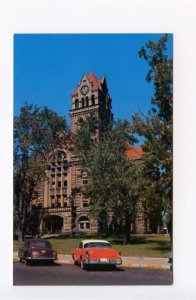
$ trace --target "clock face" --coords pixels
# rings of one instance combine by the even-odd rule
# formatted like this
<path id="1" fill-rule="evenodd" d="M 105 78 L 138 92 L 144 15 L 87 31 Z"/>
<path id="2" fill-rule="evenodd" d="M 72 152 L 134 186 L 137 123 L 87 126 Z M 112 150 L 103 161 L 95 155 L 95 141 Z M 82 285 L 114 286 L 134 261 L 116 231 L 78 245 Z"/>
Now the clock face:
<path id="1" fill-rule="evenodd" d="M 86 85 L 81 88 L 81 92 L 84 96 L 85 95 L 89 92 L 89 87 Z"/>

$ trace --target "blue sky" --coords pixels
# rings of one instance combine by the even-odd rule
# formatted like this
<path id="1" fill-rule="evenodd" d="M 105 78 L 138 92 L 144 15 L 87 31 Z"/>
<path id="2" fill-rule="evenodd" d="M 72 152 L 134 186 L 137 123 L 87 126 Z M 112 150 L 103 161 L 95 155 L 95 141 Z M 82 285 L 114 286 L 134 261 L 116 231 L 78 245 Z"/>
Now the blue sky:
<path id="1" fill-rule="evenodd" d="M 84 73 L 94 72 L 99 79 L 105 74 L 112 101 L 112 108 L 115 118 L 126 119 L 130 120 L 130 116 L 139 111 L 146 113 L 149 109 L 151 105 L 150 100 L 153 94 L 153 86 L 144 80 L 149 68 L 143 58 L 139 58 L 138 54 L 138 50 L 150 40 L 156 41 L 163 35 L 159 34 L 16 34 L 14 37 L 14 114 L 18 115 L 21 106 L 26 102 L 35 103 L 39 106 L 46 105 L 61 115 L 65 115 L 69 123 L 69 111 L 71 108 L 71 94 L 77 85 Z M 172 35 L 169 35 L 168 48 L 168 54 L 172 57 Z"/>

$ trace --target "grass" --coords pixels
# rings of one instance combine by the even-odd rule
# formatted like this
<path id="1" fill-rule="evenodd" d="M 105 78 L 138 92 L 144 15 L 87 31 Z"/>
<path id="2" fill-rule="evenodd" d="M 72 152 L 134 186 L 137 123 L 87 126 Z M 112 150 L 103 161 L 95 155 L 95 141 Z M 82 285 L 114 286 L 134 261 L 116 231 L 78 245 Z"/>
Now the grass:
<path id="1" fill-rule="evenodd" d="M 170 237 L 166 235 L 143 235 L 135 234 L 131 236 L 131 242 L 127 245 L 123 245 L 123 240 L 119 238 L 108 238 L 106 239 L 112 243 L 114 249 L 121 251 L 121 256 L 144 257 L 158 257 L 156 258 L 168 257 L 168 253 L 171 249 Z M 84 238 L 60 238 L 53 238 L 49 239 L 54 249 L 56 249 L 59 254 L 71 254 L 72 250 L 78 245 L 81 240 L 86 239 Z M 14 252 L 17 252 L 18 250 L 23 244 L 22 242 L 14 241 L 13 248 Z"/>

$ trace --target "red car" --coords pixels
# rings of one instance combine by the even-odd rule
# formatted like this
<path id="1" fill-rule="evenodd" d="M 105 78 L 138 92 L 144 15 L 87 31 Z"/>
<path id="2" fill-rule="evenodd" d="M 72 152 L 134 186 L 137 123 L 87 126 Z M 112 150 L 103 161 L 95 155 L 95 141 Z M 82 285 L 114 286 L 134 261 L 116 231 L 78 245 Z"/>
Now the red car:
<path id="1" fill-rule="evenodd" d="M 88 266 L 93 265 L 106 265 L 116 267 L 116 265 L 118 265 L 122 264 L 121 256 L 120 252 L 112 248 L 111 244 L 107 241 L 103 240 L 84 240 L 79 243 L 78 247 L 75 248 L 72 254 L 72 258 L 73 258 L 75 264 L 79 264 L 80 265 L 82 269 L 84 269 Z"/>
<path id="2" fill-rule="evenodd" d="M 47 261 L 54 262 L 57 258 L 57 251 L 52 249 L 51 243 L 47 240 L 39 239 L 30 239 L 25 241 L 23 247 L 20 248 L 18 252 L 18 256 L 20 261 L 23 262 L 25 262 L 25 264 L 36 261 Z"/>

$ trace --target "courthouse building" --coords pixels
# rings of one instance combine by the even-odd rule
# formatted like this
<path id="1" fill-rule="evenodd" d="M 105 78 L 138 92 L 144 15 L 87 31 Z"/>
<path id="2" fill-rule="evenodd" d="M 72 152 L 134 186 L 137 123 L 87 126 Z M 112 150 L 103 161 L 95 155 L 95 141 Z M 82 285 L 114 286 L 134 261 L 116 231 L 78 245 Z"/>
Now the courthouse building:
<path id="1" fill-rule="evenodd" d="M 46 170 L 46 178 L 41 182 L 34 195 L 31 208 L 33 213 L 39 215 L 38 219 L 40 232 L 42 234 L 60 233 L 69 235 L 76 233 L 97 233 L 97 221 L 89 215 L 89 200 L 85 199 L 82 193 L 82 188 L 87 182 L 87 176 L 81 169 L 79 160 L 70 152 L 62 148 L 55 151 L 51 154 L 48 160 L 48 164 Z M 112 106 L 112 100 L 109 93 L 105 76 L 99 79 L 92 73 L 88 74 L 84 74 L 80 82 L 72 93 L 72 100 L 70 113 L 71 123 L 71 132 L 76 132 L 78 128 L 78 121 L 80 118 L 85 119 L 88 115 L 92 113 L 101 121 L 98 132 L 98 137 L 104 131 L 108 123 L 113 119 Z M 141 147 L 130 147 L 127 152 L 128 159 L 140 159 L 142 155 L 142 151 Z M 142 234 L 145 230 L 144 220 L 140 215 L 132 225 L 132 230 Z M 111 226 L 112 220 L 111 215 L 108 215 L 107 221 Z M 36 225 L 32 223 L 30 227 Z"/>

